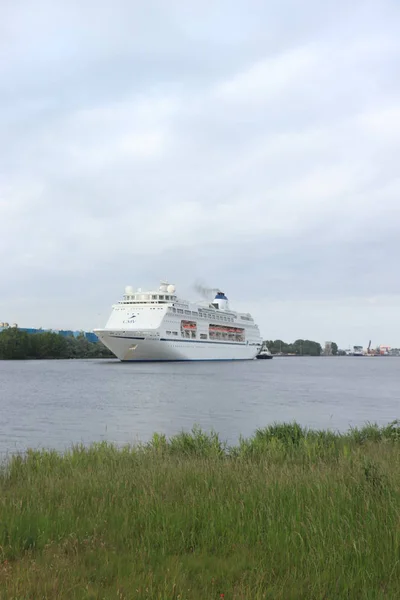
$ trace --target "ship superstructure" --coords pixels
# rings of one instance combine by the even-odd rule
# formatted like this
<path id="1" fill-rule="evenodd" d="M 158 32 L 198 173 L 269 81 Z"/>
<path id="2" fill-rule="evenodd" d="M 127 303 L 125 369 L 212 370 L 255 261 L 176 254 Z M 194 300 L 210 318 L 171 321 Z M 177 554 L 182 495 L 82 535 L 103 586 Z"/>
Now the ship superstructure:
<path id="1" fill-rule="evenodd" d="M 173 361 L 196 360 L 252 360 L 261 349 L 262 341 L 259 330 L 250 314 L 246 313 L 238 313 L 230 309 L 228 299 L 222 291 L 216 292 L 213 302 L 190 302 L 177 297 L 174 286 L 163 281 L 157 291 L 134 290 L 131 286 L 126 286 L 122 300 L 112 306 L 112 312 L 105 328 L 93 330 L 99 339 L 122 361 Z"/>

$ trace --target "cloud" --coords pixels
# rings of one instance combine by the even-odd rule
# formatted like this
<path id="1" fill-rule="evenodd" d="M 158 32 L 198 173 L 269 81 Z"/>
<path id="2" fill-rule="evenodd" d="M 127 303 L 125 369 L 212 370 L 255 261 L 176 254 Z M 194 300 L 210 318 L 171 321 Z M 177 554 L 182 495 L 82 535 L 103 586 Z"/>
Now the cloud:
<path id="1" fill-rule="evenodd" d="M 254 64 L 246 71 L 238 74 L 217 86 L 215 92 L 216 97 L 222 102 L 238 104 L 245 104 L 247 108 L 254 105 L 263 106 L 267 102 L 275 99 L 301 82 L 304 77 L 314 71 L 317 63 L 317 57 L 316 48 L 308 47 L 299 47 L 274 57 L 269 57 Z"/>
<path id="2" fill-rule="evenodd" d="M 182 2 L 142 4 L 120 0 L 116 2 L 42 3 L 34 10 L 21 3 L 8 3 L 0 34 L 0 251 L 3 259 L 0 286 L 0 309 L 4 320 L 61 327 L 97 327 L 126 283 L 152 286 L 168 274 L 185 294 L 193 295 L 192 283 L 199 277 L 212 286 L 224 286 L 238 307 L 251 306 L 265 337 L 295 338 L 302 329 L 302 337 L 332 338 L 343 344 L 362 334 L 354 320 L 358 305 L 368 327 L 391 344 L 400 345 L 381 313 L 390 314 L 400 291 L 395 274 L 399 246 L 400 142 L 397 67 L 400 55 L 398 6 L 392 2 L 340 2 L 325 8 L 310 0 L 301 5 L 289 0 L 270 8 L 261 3 L 207 3 L 194 7 Z"/>

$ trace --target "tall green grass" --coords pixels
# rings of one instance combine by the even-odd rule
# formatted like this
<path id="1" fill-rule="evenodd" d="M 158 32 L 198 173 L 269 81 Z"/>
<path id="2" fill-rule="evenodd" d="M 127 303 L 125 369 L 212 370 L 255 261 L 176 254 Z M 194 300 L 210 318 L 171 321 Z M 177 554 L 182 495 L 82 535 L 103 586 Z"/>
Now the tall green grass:
<path id="1" fill-rule="evenodd" d="M 214 433 L 208 434 L 198 429 L 169 438 L 156 434 L 147 445 L 120 448 L 104 443 L 86 448 L 78 445 L 62 455 L 49 451 L 29 451 L 23 456 L 14 456 L 4 464 L 0 476 L 0 598 L 15 599 L 41 598 L 170 599 L 238 599 L 351 599 L 400 598 L 400 424 L 396 422 L 382 429 L 374 424 L 342 434 L 307 430 L 295 424 L 274 425 L 256 432 L 250 440 L 242 439 L 236 447 L 229 447 Z"/>

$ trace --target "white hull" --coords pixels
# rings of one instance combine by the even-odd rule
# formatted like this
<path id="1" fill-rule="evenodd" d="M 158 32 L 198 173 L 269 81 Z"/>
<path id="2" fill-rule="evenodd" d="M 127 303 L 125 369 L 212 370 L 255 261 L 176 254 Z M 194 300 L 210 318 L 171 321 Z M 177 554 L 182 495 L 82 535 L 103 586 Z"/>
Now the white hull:
<path id="1" fill-rule="evenodd" d="M 259 345 L 244 344 L 190 340 L 169 340 L 165 338 L 155 339 L 138 339 L 134 337 L 134 332 L 115 332 L 111 335 L 105 330 L 95 330 L 96 334 L 102 342 L 106 346 L 114 353 L 119 360 L 132 362 L 157 361 L 224 360 L 250 360 L 254 359 L 259 350 Z"/>

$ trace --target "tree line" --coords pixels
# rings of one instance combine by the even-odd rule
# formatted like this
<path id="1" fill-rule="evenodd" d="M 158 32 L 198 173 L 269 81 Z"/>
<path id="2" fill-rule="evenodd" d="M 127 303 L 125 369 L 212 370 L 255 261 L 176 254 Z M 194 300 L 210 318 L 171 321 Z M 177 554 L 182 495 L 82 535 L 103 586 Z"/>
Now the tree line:
<path id="1" fill-rule="evenodd" d="M 316 356 L 320 356 L 322 352 L 322 348 L 320 343 L 310 340 L 299 339 L 292 343 L 287 343 L 281 340 L 266 340 L 265 343 L 269 350 L 273 354 L 277 354 L 281 353 L 286 354 Z M 337 354 L 337 346 L 334 342 L 332 345 L 332 354 Z"/>
<path id="2" fill-rule="evenodd" d="M 68 337 L 52 332 L 29 333 L 13 328 L 7 328 L 0 332 L 0 359 L 6 360 L 11 359 L 46 359 L 99 358 L 116 357 L 100 342 L 89 342 L 85 337 L 83 333 L 76 338 L 72 336 Z"/>

